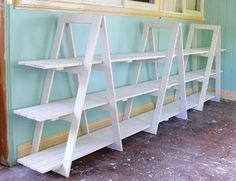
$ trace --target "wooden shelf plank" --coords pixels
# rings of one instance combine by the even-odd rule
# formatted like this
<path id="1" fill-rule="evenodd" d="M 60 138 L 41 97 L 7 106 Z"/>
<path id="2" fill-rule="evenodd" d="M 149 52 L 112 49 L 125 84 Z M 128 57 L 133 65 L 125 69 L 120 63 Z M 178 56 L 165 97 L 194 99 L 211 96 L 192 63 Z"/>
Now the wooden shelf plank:
<path id="1" fill-rule="evenodd" d="M 64 68 L 68 68 L 72 67 L 81 66 L 83 61 L 84 57 L 77 57 L 79 58 L 74 58 L 54 59 L 37 60 L 27 61 L 20 61 L 19 64 L 22 65 L 48 70 L 49 69 L 63 70 Z M 163 51 L 161 52 L 153 52 L 139 53 L 123 54 L 111 55 L 111 62 L 115 63 L 116 62 L 130 62 L 140 60 L 151 60 L 162 59 L 166 57 L 167 53 L 168 52 Z M 184 50 L 184 54 L 185 56 L 194 55 L 203 55 L 209 53 L 209 48 L 198 48 L 194 49 Z M 102 63 L 101 58 L 101 56 L 96 56 L 93 62 L 93 64 L 98 64 Z M 223 48 L 221 52 L 225 51 Z"/>
<path id="2" fill-rule="evenodd" d="M 14 113 L 21 116 L 40 122 L 49 120 L 53 121 L 73 113 L 75 99 L 71 98 L 66 100 L 58 101 L 47 104 L 39 105 L 31 107 L 15 110 Z M 145 82 L 139 84 L 122 87 L 116 89 L 116 101 L 125 101 L 130 98 L 136 97 L 142 95 L 153 93 L 158 91 L 160 84 L 160 80 L 151 81 Z M 86 96 L 84 110 L 91 109 L 97 107 L 102 106 L 108 103 L 106 96 L 106 92 L 97 92 L 99 93 L 90 94 Z M 204 78 L 204 70 L 200 70 L 196 72 L 190 72 L 186 73 L 186 82 L 190 82 L 196 80 L 200 80 Z M 174 75 L 176 76 L 171 76 L 169 81 L 168 88 L 178 85 L 178 75 Z M 217 73 L 213 70 L 211 74 L 213 76 Z"/>
<path id="3" fill-rule="evenodd" d="M 58 145 L 31 155 L 18 159 L 18 163 L 37 171 L 41 173 L 45 173 L 49 171 L 58 169 L 62 164 L 66 143 L 62 144 Z M 77 140 L 76 146 L 74 150 L 73 157 L 73 161 L 91 153 L 108 146 L 113 143 L 112 136 L 112 128 L 111 126 L 101 129 L 92 133 L 79 137 Z M 150 127 L 153 114 L 154 111 L 149 111 L 133 118 L 124 121 L 120 123 L 121 135 L 122 139 L 126 138 Z M 165 121 L 174 116 L 178 115 L 180 112 L 177 107 L 178 102 L 174 102 L 163 106 L 163 112 L 161 117 L 161 121 Z M 188 110 L 196 106 L 197 106 L 199 94 L 195 94 L 187 97 L 188 106 Z M 208 92 L 207 96 L 206 101 L 214 98 L 214 94 Z"/>
<path id="4" fill-rule="evenodd" d="M 60 118 L 61 117 L 66 116 L 73 113 L 74 109 L 75 99 L 71 98 L 72 99 L 68 99 L 60 101 L 53 102 L 46 104 L 39 105 L 21 109 L 15 110 L 14 113 L 21 116 L 40 122 L 48 120 L 56 120 Z M 97 107 L 102 106 L 108 103 L 107 99 L 102 97 L 103 96 L 97 96 L 100 94 L 96 93 L 95 94 L 91 94 L 86 96 L 84 110 L 91 109 Z"/>
<path id="5" fill-rule="evenodd" d="M 36 68 L 48 70 L 48 69 L 52 69 L 63 70 L 65 68 L 74 67 L 83 65 L 83 58 L 81 57 L 78 58 L 62 59 L 53 60 L 55 59 L 42 60 L 24 61 L 20 61 L 19 64 L 22 65 L 28 66 Z M 92 63 L 94 64 L 98 64 L 102 62 L 98 60 L 97 60 L 96 60 Z"/>

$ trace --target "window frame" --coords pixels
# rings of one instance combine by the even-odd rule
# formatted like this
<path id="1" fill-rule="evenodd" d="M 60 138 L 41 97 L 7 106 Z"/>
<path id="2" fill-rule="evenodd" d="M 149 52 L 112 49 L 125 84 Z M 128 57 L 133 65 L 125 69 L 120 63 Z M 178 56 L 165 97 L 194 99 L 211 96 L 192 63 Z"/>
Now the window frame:
<path id="1" fill-rule="evenodd" d="M 147 4 L 140 2 L 130 2 L 133 3 L 125 6 L 125 0 L 104 0 L 110 4 L 98 4 L 89 2 L 87 3 L 82 2 L 82 0 L 69 0 L 69 4 L 67 0 L 13 0 L 14 7 L 19 9 L 44 10 L 52 11 L 67 12 L 87 12 L 100 13 L 104 14 L 105 13 L 110 14 L 121 15 L 138 16 L 147 17 L 160 18 L 158 17 L 166 18 L 179 19 L 199 21 L 204 21 L 204 7 L 201 12 L 202 13 L 197 12 L 193 12 L 188 10 L 185 11 L 185 13 L 179 12 L 173 12 L 169 11 L 161 10 L 161 0 L 158 0 L 158 2 L 152 5 L 154 8 L 148 8 L 150 7 L 143 8 L 143 4 Z M 116 2 L 119 1 L 123 4 L 121 6 L 115 5 L 116 3 L 109 3 L 111 2 Z M 103 1 L 101 0 L 94 0 L 97 1 Z M 200 0 L 203 2 L 204 5 L 204 0 Z"/>
<path id="2" fill-rule="evenodd" d="M 183 0 L 182 4 L 183 6 L 183 13 L 186 14 L 192 15 L 195 16 L 204 16 L 204 0 L 199 0 L 200 2 L 200 11 L 195 10 L 191 10 L 187 9 L 187 0 Z"/>

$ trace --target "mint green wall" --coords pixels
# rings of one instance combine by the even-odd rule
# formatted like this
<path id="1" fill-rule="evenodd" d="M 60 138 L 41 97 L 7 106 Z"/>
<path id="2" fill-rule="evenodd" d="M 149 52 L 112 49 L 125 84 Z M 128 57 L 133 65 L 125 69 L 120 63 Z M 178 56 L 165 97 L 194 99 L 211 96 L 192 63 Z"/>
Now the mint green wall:
<path id="1" fill-rule="evenodd" d="M 235 16 L 236 2 L 235 0 L 205 0 L 205 23 L 208 24 L 212 24 L 221 25 L 222 31 L 222 48 L 224 48 L 228 50 L 226 52 L 222 54 L 222 67 L 223 71 L 222 78 L 222 89 L 233 91 L 236 91 L 236 85 L 235 81 L 236 73 L 236 59 L 235 61 L 236 53 L 236 20 Z"/>
<path id="2" fill-rule="evenodd" d="M 17 65 L 18 61 L 24 60 L 41 59 L 49 58 L 58 16 L 60 15 L 59 13 L 22 10 L 16 10 L 9 6 L 7 8 L 7 17 L 8 21 L 7 26 L 7 41 L 8 45 L 7 52 L 7 78 L 8 91 L 9 146 L 10 149 L 9 160 L 11 164 L 15 164 L 16 160 L 16 153 L 17 145 L 30 141 L 32 139 L 35 123 L 31 120 L 16 116 L 12 113 L 14 109 L 21 108 L 34 105 L 39 104 L 45 76 L 45 71 Z M 110 48 L 112 53 L 136 52 L 138 49 L 142 31 L 142 23 L 149 21 L 154 21 L 159 20 L 138 17 L 116 16 L 107 16 L 108 31 L 110 40 Z M 51 100 L 55 100 L 72 96 L 71 89 L 68 77 L 61 73 L 57 73 L 55 79 L 55 83 L 53 87 Z M 133 67 L 123 63 L 113 65 L 114 74 L 114 78 L 116 86 L 121 86 L 129 83 Z M 89 92 L 101 90 L 105 89 L 105 81 L 102 73 L 93 71 L 89 86 Z M 68 125 L 60 120 L 55 122 L 47 122 L 44 131 L 44 135 L 50 135 L 66 129 Z M 85 35 L 87 34 L 86 27 L 81 30 L 76 28 L 75 35 L 75 39 L 81 43 L 76 45 L 79 54 L 83 54 L 85 47 Z M 89 121 L 92 122 L 107 115 L 105 113 L 97 110 L 88 111 Z M 158 45 L 163 48 L 166 44 L 164 43 L 169 34 L 163 31 L 157 32 L 162 42 Z M 136 106 L 149 102 L 150 98 L 145 96 L 134 101 Z M 148 69 L 144 66 L 142 73 L 141 80 L 147 80 L 150 76 Z M 188 22 L 183 22 L 183 31 L 185 35 L 188 28 Z M 63 44 L 61 56 L 67 52 Z M 120 102 L 118 110 L 122 111 L 123 107 Z"/>

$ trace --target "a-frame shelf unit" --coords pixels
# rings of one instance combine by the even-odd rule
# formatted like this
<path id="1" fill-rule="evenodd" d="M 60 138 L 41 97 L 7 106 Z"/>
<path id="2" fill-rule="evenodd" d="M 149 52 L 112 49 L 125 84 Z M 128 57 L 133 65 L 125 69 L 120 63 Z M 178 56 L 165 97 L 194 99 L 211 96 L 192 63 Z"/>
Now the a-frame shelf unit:
<path id="1" fill-rule="evenodd" d="M 140 50 L 138 53 L 130 54 L 111 55 L 109 48 L 105 17 L 97 15 L 73 15 L 71 16 L 63 16 L 59 19 L 52 51 L 51 59 L 46 60 L 23 61 L 18 64 L 46 70 L 47 74 L 41 104 L 26 108 L 15 110 L 15 114 L 34 120 L 36 124 L 32 147 L 32 155 L 17 159 L 19 163 L 28 167 L 41 173 L 45 173 L 49 171 L 54 171 L 66 177 L 69 176 L 72 161 L 105 147 L 109 147 L 119 151 L 123 150 L 122 143 L 122 139 L 128 137 L 141 131 L 145 131 L 156 134 L 159 122 L 167 120 L 171 117 L 176 116 L 187 119 L 187 110 L 197 106 L 193 103 L 199 102 L 199 93 L 186 98 L 186 83 L 197 80 L 204 81 L 206 76 L 205 71 L 201 70 L 185 73 L 184 61 L 184 57 L 198 55 L 207 56 L 211 53 L 211 48 L 194 48 L 190 47 L 183 51 L 182 32 L 181 25 L 177 23 L 167 23 L 163 22 L 146 24 L 143 32 Z M 56 121 L 60 119 L 70 122 L 69 136 L 67 142 L 42 151 L 38 151 L 45 121 Z M 132 98 L 147 94 L 157 94 L 157 105 L 155 109 L 146 113 L 130 118 L 130 109 L 126 109 L 125 120 L 119 123 L 117 107 L 117 101 L 126 101 L 132 108 Z M 50 94 L 55 71 L 62 72 L 66 72 L 74 75 L 74 82 L 76 90 L 76 96 L 73 98 L 53 102 L 49 102 Z M 136 66 L 136 70 L 132 84 L 127 86 L 115 89 L 111 63 L 121 62 L 134 63 Z M 100 107 L 110 111 L 112 122 L 111 126 L 90 133 L 88 126 L 86 114 L 86 110 L 90 109 Z M 171 34 L 170 45 L 167 51 L 158 52 L 153 49 L 151 53 L 144 52 L 147 41 L 153 35 L 149 33 L 155 28 L 163 29 L 171 29 Z M 89 24 L 91 28 L 89 36 L 87 48 L 84 57 L 77 57 L 75 50 L 71 24 Z M 138 83 L 139 73 L 142 62 L 152 62 L 164 64 L 164 71 L 161 79 L 154 79 L 149 81 Z M 96 68 L 105 74 L 107 85 L 106 91 L 99 92 L 90 94 L 86 94 L 90 73 L 92 68 Z M 176 101 L 168 105 L 164 105 L 164 101 L 166 90 L 173 87 L 177 87 L 180 93 Z M 70 55 L 71 58 L 59 59 L 58 56 L 61 44 L 62 38 L 64 32 L 66 33 Z M 102 49 L 100 56 L 95 56 L 95 51 L 99 35 Z M 170 70 L 173 63 L 177 63 L 178 67 L 178 75 L 170 75 Z M 85 134 L 77 138 L 79 126 L 81 126 Z M 217 71 L 211 70 L 208 76 L 218 77 Z M 207 93 L 205 99 L 213 99 Z"/>
<path id="2" fill-rule="evenodd" d="M 210 46 L 209 50 L 207 54 L 200 54 L 192 55 L 192 72 L 197 72 L 201 71 L 204 76 L 204 78 L 203 79 L 199 79 L 193 82 L 192 86 L 192 90 L 196 97 L 198 97 L 197 101 L 195 103 L 195 107 L 193 102 L 191 107 L 202 112 L 204 104 L 207 100 L 220 101 L 221 81 L 220 77 L 222 72 L 221 67 L 221 52 L 226 51 L 222 49 L 221 48 L 221 27 L 217 25 L 192 24 L 189 29 L 189 33 L 187 39 L 186 45 L 185 49 L 194 49 L 198 46 L 197 41 L 197 32 L 202 31 L 206 31 L 211 32 L 212 36 L 210 39 Z M 197 57 L 205 57 L 206 64 L 205 69 L 203 69 L 199 70 L 198 65 L 199 67 L 199 58 Z M 209 88 L 209 82 L 211 78 L 216 80 L 215 81 L 215 85 L 214 89 L 215 93 L 213 93 L 208 90 Z M 189 55 L 185 59 L 185 68 L 187 71 L 187 64 L 190 63 L 189 59 Z M 202 84 L 200 88 L 198 82 L 199 82 L 203 83 Z M 215 67 L 214 65 L 215 62 Z"/>

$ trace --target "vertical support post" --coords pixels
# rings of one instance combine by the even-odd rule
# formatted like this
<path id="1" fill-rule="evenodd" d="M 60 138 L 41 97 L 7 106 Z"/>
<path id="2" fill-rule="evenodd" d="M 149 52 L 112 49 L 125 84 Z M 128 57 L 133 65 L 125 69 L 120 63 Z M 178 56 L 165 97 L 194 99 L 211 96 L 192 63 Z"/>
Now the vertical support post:
<path id="1" fill-rule="evenodd" d="M 134 66 L 134 72 L 132 77 L 131 84 L 137 84 L 138 82 L 138 80 L 140 73 L 142 65 L 142 61 L 135 61 Z M 140 52 L 145 52 L 145 49 L 147 42 L 149 34 L 149 27 L 145 25 L 144 28 L 143 32 L 140 46 L 139 51 Z M 124 116 L 124 120 L 125 120 L 129 119 L 131 114 L 133 102 L 133 98 L 131 98 L 127 100 L 125 107 Z"/>
<path id="2" fill-rule="evenodd" d="M 149 49 L 151 52 L 155 52 L 156 48 L 155 46 L 155 42 L 153 29 L 151 26 L 149 32 L 148 37 L 148 41 Z M 157 66 L 158 66 L 157 62 L 153 61 L 155 62 L 151 62 L 152 68 L 152 79 L 154 80 L 158 80 L 158 75 Z"/>
<path id="3" fill-rule="evenodd" d="M 215 85 L 215 98 L 212 100 L 218 102 L 220 101 L 221 93 L 221 30 L 219 30 L 219 34 L 217 46 L 216 50 L 215 61 L 216 74 Z"/>
<path id="4" fill-rule="evenodd" d="M 178 66 L 179 84 L 179 94 L 178 98 L 180 98 L 179 102 L 180 110 L 181 111 L 179 115 L 175 116 L 182 119 L 187 119 L 187 106 L 186 91 L 185 76 L 184 59 L 183 45 L 182 28 L 183 27 L 179 26 L 178 36 L 177 43 L 177 48 L 176 46 L 177 52 Z"/>
<path id="5" fill-rule="evenodd" d="M 86 95 L 88 84 L 92 66 L 92 62 L 94 58 L 97 42 L 101 24 L 102 16 L 98 16 L 98 17 L 91 20 L 91 30 L 89 36 L 88 45 L 86 50 L 83 68 L 83 72 L 78 72 L 80 81 L 80 85 L 78 89 L 75 102 L 74 113 L 74 119 L 72 120 L 68 138 L 66 146 L 64 158 L 62 167 L 58 170 L 54 171 L 66 177 L 69 177 L 71 165 L 73 157 L 73 152 L 76 144 L 77 136 L 81 120 L 82 113 Z"/>
<path id="6" fill-rule="evenodd" d="M 154 134 L 158 133 L 157 132 L 158 126 L 161 120 L 161 118 L 163 107 L 166 91 L 169 80 L 170 72 L 171 70 L 171 66 L 173 61 L 177 43 L 178 39 L 179 28 L 179 24 L 178 26 L 173 26 L 171 40 L 170 45 L 166 59 L 166 62 L 165 62 L 163 74 L 160 87 L 158 94 L 156 108 L 154 111 L 153 119 L 152 120 L 151 127 L 144 131 Z"/>
<path id="7" fill-rule="evenodd" d="M 191 49 L 192 48 L 192 44 L 194 36 L 194 30 L 193 25 L 190 25 L 189 30 L 189 31 L 186 44 L 185 49 Z M 189 58 L 189 56 L 184 57 L 185 59 L 185 71 L 186 71 Z"/>
<path id="8" fill-rule="evenodd" d="M 69 54 L 70 57 L 76 58 L 77 55 L 75 46 L 74 41 L 72 29 L 72 25 L 70 24 L 66 24 L 65 29 L 67 40 L 67 42 Z M 79 79 L 78 78 L 76 75 L 73 75 L 74 89 L 74 95 L 76 95 L 76 92 L 78 88 L 79 83 Z M 68 76 L 69 78 L 69 73 Z"/>
<path id="9" fill-rule="evenodd" d="M 107 32 L 105 17 L 103 17 L 101 24 L 101 28 L 100 35 L 102 51 L 102 57 L 104 65 L 104 71 L 106 79 L 107 85 L 107 91 L 108 101 L 110 105 L 110 111 L 112 119 L 112 123 L 113 137 L 114 143 L 108 147 L 119 151 L 123 151 L 122 143 L 121 141 L 120 128 L 118 112 L 116 100 L 115 88 L 114 84 L 112 68 L 111 61 L 110 53 L 109 42 Z"/>
<path id="10" fill-rule="evenodd" d="M 56 59 L 58 56 L 62 39 L 65 26 L 65 23 L 59 19 L 57 27 L 53 45 L 51 56 L 52 59 Z M 49 102 L 49 98 L 51 91 L 52 84 L 54 76 L 55 71 L 53 70 L 48 70 L 46 76 L 43 92 L 43 94 L 41 100 L 41 104 L 44 104 Z M 40 142 L 42 135 L 44 124 L 44 122 L 37 122 L 35 128 L 33 139 L 32 148 L 32 153 L 35 153 L 39 151 L 40 143 Z"/>
<path id="11" fill-rule="evenodd" d="M 219 26 L 214 28 L 213 33 L 211 45 L 209 53 L 208 60 L 204 77 L 203 82 L 202 88 L 199 99 L 199 105 L 194 109 L 201 111 L 203 110 L 203 106 L 205 101 L 208 87 L 210 76 L 215 55 L 217 46 L 217 44 L 219 40 L 220 27 Z"/>
<path id="12" fill-rule="evenodd" d="M 154 32 L 152 27 L 151 26 L 149 32 L 148 37 L 148 41 L 149 49 L 150 51 L 154 52 L 156 51 L 155 42 L 154 36 Z M 154 61 L 149 64 L 151 64 L 152 74 L 152 79 L 154 80 L 158 80 L 158 62 Z M 156 104 L 156 96 L 152 96 L 152 100 L 154 104 L 155 106 Z"/>
<path id="13" fill-rule="evenodd" d="M 87 119 L 86 111 L 84 110 L 82 114 L 81 123 L 81 127 L 83 131 L 83 134 L 89 134 L 90 132 Z"/>
<path id="14" fill-rule="evenodd" d="M 192 71 L 197 71 L 198 67 L 198 57 L 196 56 L 192 56 Z M 197 81 L 193 81 L 192 86 L 193 93 L 197 93 L 199 90 L 198 83 Z M 192 44 L 192 48 L 196 48 L 197 46 L 197 38 L 196 33 L 193 37 Z"/>
<path id="15" fill-rule="evenodd" d="M 72 29 L 72 25 L 68 23 L 67 23 L 65 27 L 66 37 L 67 35 L 67 41 L 68 49 L 70 57 L 76 58 L 77 56 L 74 40 Z M 81 127 L 83 131 L 84 134 L 88 134 L 89 132 L 89 130 L 87 120 L 86 112 L 84 109 L 81 121 Z M 78 88 L 79 84 L 79 79 L 77 75 L 72 75 L 73 77 L 74 89 L 74 93 L 72 94 L 76 95 L 77 93 Z M 68 79 L 70 75 L 68 73 Z"/>

